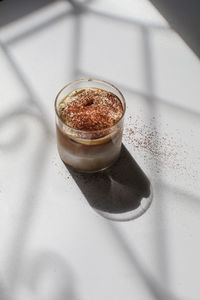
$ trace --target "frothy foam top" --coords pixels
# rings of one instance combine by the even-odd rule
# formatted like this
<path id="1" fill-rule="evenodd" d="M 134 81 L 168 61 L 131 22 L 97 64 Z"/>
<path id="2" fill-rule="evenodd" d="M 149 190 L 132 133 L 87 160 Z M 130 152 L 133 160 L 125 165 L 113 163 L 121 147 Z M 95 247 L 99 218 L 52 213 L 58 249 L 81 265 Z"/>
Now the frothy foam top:
<path id="1" fill-rule="evenodd" d="M 94 88 L 85 88 L 83 89 L 77 89 L 72 92 L 63 99 L 60 103 L 58 107 L 58 113 L 63 122 L 67 125 L 71 127 L 79 130 L 88 131 L 93 131 L 105 129 L 110 127 L 114 125 L 121 117 L 123 113 L 123 108 L 122 104 L 120 100 L 116 95 L 111 92 L 102 89 Z"/>

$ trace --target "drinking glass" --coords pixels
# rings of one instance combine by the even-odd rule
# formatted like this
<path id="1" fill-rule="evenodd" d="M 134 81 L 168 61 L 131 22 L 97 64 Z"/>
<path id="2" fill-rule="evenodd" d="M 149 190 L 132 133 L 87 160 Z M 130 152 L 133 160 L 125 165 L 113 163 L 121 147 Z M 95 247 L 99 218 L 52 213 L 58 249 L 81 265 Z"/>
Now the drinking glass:
<path id="1" fill-rule="evenodd" d="M 74 81 L 65 86 L 58 94 L 55 101 L 56 122 L 57 140 L 57 146 L 60 157 L 67 166 L 71 167 L 77 171 L 84 172 L 97 172 L 105 169 L 111 166 L 119 157 L 121 148 L 122 140 L 124 115 L 126 108 L 126 103 L 123 95 L 116 87 L 109 83 L 101 80 L 93 79 L 79 79 L 81 80 Z M 101 130 L 89 131 L 79 130 L 71 127 L 64 123 L 60 117 L 58 111 L 59 105 L 62 100 L 73 91 L 77 89 L 83 89 L 86 88 L 92 88 L 103 89 L 116 95 L 120 100 L 123 108 L 123 112 L 121 117 L 114 125 Z"/>

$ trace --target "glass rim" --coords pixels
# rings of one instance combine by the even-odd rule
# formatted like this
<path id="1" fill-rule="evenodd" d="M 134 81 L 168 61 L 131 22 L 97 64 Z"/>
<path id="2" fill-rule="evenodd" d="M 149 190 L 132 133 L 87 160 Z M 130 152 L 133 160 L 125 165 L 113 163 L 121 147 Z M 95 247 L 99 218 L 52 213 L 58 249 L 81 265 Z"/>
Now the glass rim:
<path id="1" fill-rule="evenodd" d="M 70 129 L 74 130 L 76 132 L 90 134 L 103 132 L 114 127 L 123 119 L 126 109 L 126 102 L 124 97 L 120 90 L 117 87 L 110 83 L 106 81 L 98 79 L 90 78 L 83 78 L 73 81 L 70 82 L 61 89 L 58 93 L 55 99 L 54 106 L 56 114 L 58 118 L 62 123 L 63 124 Z M 123 105 L 124 105 L 122 114 L 118 121 L 113 125 L 103 129 L 90 131 L 82 130 L 74 128 L 64 123 L 62 119 L 60 117 L 57 110 L 57 102 L 60 95 L 66 88 L 74 84 L 75 83 L 81 82 L 84 81 L 89 81 L 87 82 L 93 81 L 106 84 L 106 85 L 110 86 L 116 90 L 120 95 L 123 101 Z M 121 99 L 120 101 L 122 102 Z"/>

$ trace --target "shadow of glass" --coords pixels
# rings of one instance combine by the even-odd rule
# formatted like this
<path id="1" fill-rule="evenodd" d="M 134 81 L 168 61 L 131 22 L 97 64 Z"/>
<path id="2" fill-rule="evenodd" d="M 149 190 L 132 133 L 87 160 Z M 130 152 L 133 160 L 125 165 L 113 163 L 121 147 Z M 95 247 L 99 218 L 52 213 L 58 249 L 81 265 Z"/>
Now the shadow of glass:
<path id="1" fill-rule="evenodd" d="M 92 173 L 78 173 L 70 167 L 66 165 L 66 167 L 70 173 L 84 195 L 91 207 L 103 216 L 109 219 L 119 221 L 127 221 L 140 216 L 149 208 L 152 200 L 152 191 L 150 181 L 128 151 L 124 145 L 122 145 L 121 153 L 117 162 L 109 168 L 101 172 L 90 174 Z"/>

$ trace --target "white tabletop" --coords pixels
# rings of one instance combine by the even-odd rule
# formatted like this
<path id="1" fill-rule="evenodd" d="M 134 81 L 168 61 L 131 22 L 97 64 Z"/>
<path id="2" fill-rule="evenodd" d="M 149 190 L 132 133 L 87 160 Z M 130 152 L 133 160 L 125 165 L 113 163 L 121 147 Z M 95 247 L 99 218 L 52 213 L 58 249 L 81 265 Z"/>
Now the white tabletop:
<path id="1" fill-rule="evenodd" d="M 198 59 L 175 32 L 170 29 L 166 22 L 147 1 L 127 1 L 121 6 L 118 0 L 116 6 L 109 0 L 107 5 L 105 1 L 96 1 L 87 4 L 85 12 L 75 17 L 73 8 L 64 1 L 58 1 L 1 29 L 0 34 L 0 72 L 1 76 L 0 93 L 0 152 L 1 158 L 0 181 L 0 299 L 29 300 L 35 299 L 62 300 L 120 300 L 124 299 L 151 300 L 198 300 L 200 295 L 199 274 L 199 264 L 200 242 L 199 236 L 200 220 L 200 157 L 199 153 L 200 141 L 200 84 L 200 65 Z M 140 218 L 127 222 L 113 222 L 105 219 L 96 213 L 90 206 L 72 177 L 59 158 L 56 147 L 53 103 L 56 93 L 69 81 L 82 77 L 96 77 L 116 84 L 124 94 L 127 104 L 123 142 L 130 153 L 148 177 L 153 187 L 153 200 L 151 206 Z"/>

